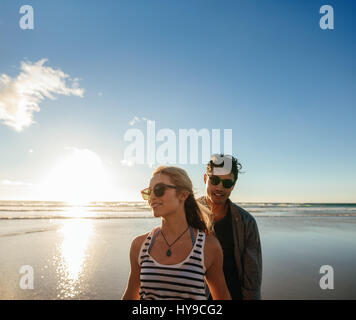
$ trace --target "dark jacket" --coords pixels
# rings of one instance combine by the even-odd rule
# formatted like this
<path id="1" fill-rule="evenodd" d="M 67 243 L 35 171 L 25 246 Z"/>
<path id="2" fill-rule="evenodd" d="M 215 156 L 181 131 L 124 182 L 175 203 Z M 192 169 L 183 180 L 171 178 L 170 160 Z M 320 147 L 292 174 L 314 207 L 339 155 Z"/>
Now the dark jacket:
<path id="1" fill-rule="evenodd" d="M 262 267 L 262 256 L 260 240 L 258 228 L 254 217 L 244 209 L 238 206 L 228 199 L 228 204 L 230 207 L 234 240 L 234 249 L 235 257 L 239 279 L 242 286 L 241 288 L 244 299 L 261 299 Z M 202 197 L 197 200 L 205 206 L 208 207 L 205 197 Z"/>

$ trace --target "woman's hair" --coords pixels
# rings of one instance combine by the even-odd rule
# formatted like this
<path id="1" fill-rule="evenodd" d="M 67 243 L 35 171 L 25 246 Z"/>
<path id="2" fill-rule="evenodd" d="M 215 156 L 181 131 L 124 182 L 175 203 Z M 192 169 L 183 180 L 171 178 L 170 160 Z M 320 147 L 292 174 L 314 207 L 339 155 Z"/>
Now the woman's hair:
<path id="1" fill-rule="evenodd" d="M 186 199 L 184 205 L 185 213 L 187 222 L 191 227 L 199 229 L 203 231 L 208 234 L 212 233 L 212 221 L 210 215 L 211 215 L 209 210 L 195 200 L 192 183 L 186 171 L 180 168 L 171 166 L 160 166 L 154 170 L 152 176 L 159 174 L 164 174 L 168 176 L 172 182 L 177 188 L 177 192 L 188 191 L 189 195 Z"/>

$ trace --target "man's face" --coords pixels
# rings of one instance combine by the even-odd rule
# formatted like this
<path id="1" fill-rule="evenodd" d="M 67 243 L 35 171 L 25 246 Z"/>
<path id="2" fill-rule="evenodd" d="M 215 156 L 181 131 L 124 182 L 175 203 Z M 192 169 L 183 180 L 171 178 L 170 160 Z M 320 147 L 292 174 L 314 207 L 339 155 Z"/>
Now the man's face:
<path id="1" fill-rule="evenodd" d="M 210 201 L 217 205 L 220 204 L 224 204 L 230 196 L 230 195 L 234 188 L 235 184 L 230 188 L 224 188 L 222 181 L 217 185 L 213 185 L 212 183 L 212 179 L 206 174 L 204 176 L 204 180 L 206 187 L 206 194 Z M 230 174 L 224 175 L 216 175 L 221 179 L 219 180 L 223 180 L 228 179 L 234 180 L 234 176 L 231 172 Z"/>

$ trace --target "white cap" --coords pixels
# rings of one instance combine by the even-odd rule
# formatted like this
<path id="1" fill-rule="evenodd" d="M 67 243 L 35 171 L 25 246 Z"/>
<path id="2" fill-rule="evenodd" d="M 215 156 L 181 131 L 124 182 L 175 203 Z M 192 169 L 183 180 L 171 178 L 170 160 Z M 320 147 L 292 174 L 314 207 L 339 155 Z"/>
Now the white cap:
<path id="1" fill-rule="evenodd" d="M 227 175 L 231 173 L 232 169 L 232 156 L 228 155 L 224 155 L 222 156 L 219 154 L 213 154 L 211 157 L 211 161 L 213 165 L 212 167 L 212 171 L 213 175 Z"/>

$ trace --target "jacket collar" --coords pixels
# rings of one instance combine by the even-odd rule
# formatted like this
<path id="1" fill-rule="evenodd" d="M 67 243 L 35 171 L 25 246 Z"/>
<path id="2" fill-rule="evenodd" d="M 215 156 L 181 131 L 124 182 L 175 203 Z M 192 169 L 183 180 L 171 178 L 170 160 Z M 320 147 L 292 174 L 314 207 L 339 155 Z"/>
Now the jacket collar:
<path id="1" fill-rule="evenodd" d="M 230 211 L 232 216 L 236 221 L 238 220 L 240 215 L 236 205 L 229 199 L 227 199 L 227 202 L 230 208 Z"/>

